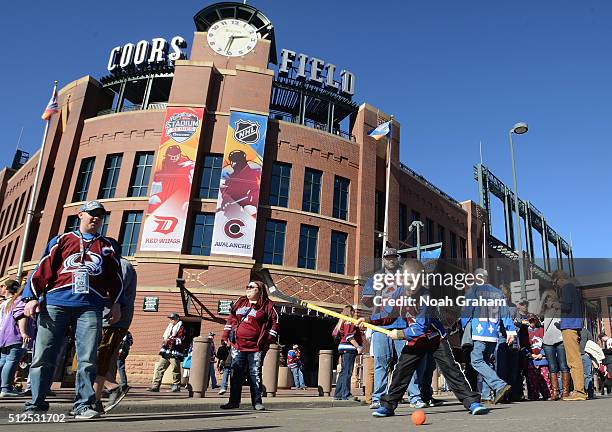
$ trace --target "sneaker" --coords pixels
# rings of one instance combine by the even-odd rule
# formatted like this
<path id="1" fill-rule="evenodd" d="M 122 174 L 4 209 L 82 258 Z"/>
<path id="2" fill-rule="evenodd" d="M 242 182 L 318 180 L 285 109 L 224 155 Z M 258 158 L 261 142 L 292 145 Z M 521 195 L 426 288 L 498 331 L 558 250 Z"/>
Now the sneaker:
<path id="1" fill-rule="evenodd" d="M 106 389 L 103 389 L 101 395 L 102 398 L 109 398 L 110 394 L 110 391 Z"/>
<path id="2" fill-rule="evenodd" d="M 30 388 L 28 388 L 20 395 L 23 396 L 32 396 L 32 393 Z"/>
<path id="3" fill-rule="evenodd" d="M 503 400 L 507 394 L 511 389 L 511 386 L 507 383 L 504 387 L 497 391 L 496 392 L 495 398 L 493 400 L 493 404 L 497 404 L 503 401 Z"/>
<path id="4" fill-rule="evenodd" d="M 375 417 L 387 417 L 392 416 L 394 415 L 394 411 L 390 410 L 383 406 L 381 406 L 371 414 Z"/>
<path id="5" fill-rule="evenodd" d="M 108 402 L 104 409 L 104 412 L 107 413 L 109 412 L 120 403 L 127 394 L 130 388 L 127 384 L 125 387 L 121 386 L 117 387 L 118 388 L 111 390 Z"/>
<path id="6" fill-rule="evenodd" d="M 381 407 L 380 403 L 377 401 L 373 401 L 369 406 L 368 408 L 372 410 L 375 410 Z"/>
<path id="7" fill-rule="evenodd" d="M 428 402 L 426 402 L 427 407 L 435 407 L 443 405 L 445 402 L 445 401 L 437 399 L 436 399 L 432 397 Z"/>
<path id="8" fill-rule="evenodd" d="M 472 415 L 483 415 L 488 414 L 489 410 L 489 409 L 479 403 L 475 402 L 470 405 L 469 410 L 470 411 Z"/>
<path id="9" fill-rule="evenodd" d="M 75 414 L 75 419 L 80 420 L 88 420 L 100 417 L 100 413 L 97 411 L 91 408 L 86 408 Z"/>
<path id="10" fill-rule="evenodd" d="M 234 403 L 229 402 L 225 404 L 220 406 L 221 409 L 237 409 L 239 408 L 239 404 L 236 404 Z"/>
<path id="11" fill-rule="evenodd" d="M 5 397 L 18 397 L 22 396 L 22 394 L 13 389 L 9 389 L 11 390 L 8 390 L 0 392 L 0 397 L 4 398 Z"/>
<path id="12" fill-rule="evenodd" d="M 427 407 L 428 406 L 425 402 L 421 401 L 418 401 L 414 403 L 410 403 L 410 407 L 418 409 L 422 409 Z"/>
<path id="13" fill-rule="evenodd" d="M 221 395 L 225 394 L 227 390 L 222 388 L 223 389 L 219 390 L 218 394 Z"/>
<path id="14" fill-rule="evenodd" d="M 181 390 L 180 391 L 180 386 L 178 385 L 172 385 L 172 388 L 171 386 L 170 392 L 180 392 Z"/>
<path id="15" fill-rule="evenodd" d="M 146 391 L 151 392 L 159 392 L 160 390 L 160 388 L 156 386 L 152 386 L 148 388 L 147 387 Z"/>
<path id="16" fill-rule="evenodd" d="M 255 410 L 258 411 L 265 411 L 265 408 L 263 404 L 256 404 L 254 407 Z"/>
<path id="17" fill-rule="evenodd" d="M 101 401 L 96 401 L 95 406 L 94 404 L 93 410 L 99 413 L 99 414 L 103 414 L 105 411 L 104 405 L 103 405 Z"/>

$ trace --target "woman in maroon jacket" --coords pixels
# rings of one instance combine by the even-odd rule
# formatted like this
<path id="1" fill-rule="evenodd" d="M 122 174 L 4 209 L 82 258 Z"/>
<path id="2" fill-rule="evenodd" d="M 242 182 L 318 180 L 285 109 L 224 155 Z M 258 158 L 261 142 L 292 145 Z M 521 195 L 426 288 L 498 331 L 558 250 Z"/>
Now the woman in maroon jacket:
<path id="1" fill-rule="evenodd" d="M 264 357 L 271 343 L 276 341 L 278 329 L 278 316 L 274 308 L 273 302 L 269 300 L 266 284 L 259 281 L 250 281 L 246 288 L 246 295 L 239 298 L 233 305 L 225 326 L 222 339 L 230 342 L 232 346 L 232 371 L 229 402 L 221 406 L 222 409 L 230 409 L 239 408 L 243 383 L 245 374 L 249 373 L 252 406 L 256 410 L 260 411 L 265 409 L 262 400 L 262 390 L 261 369 Z"/>

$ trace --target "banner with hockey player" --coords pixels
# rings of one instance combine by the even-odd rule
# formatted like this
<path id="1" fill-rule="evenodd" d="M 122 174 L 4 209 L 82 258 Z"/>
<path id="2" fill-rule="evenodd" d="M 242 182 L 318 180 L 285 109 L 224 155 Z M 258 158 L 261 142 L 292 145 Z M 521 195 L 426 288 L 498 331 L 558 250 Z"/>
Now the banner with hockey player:
<path id="1" fill-rule="evenodd" d="M 145 218 L 140 250 L 145 251 L 162 251 L 181 252 L 190 197 L 195 163 L 202 127 L 204 108 L 167 107 L 160 145 L 153 170 L 153 179 L 149 196 L 149 202 Z"/>
<path id="2" fill-rule="evenodd" d="M 231 111 L 226 139 L 222 171 L 212 239 L 211 253 L 252 257 L 256 226 L 258 205 L 268 117 L 264 115 L 237 111 Z"/>

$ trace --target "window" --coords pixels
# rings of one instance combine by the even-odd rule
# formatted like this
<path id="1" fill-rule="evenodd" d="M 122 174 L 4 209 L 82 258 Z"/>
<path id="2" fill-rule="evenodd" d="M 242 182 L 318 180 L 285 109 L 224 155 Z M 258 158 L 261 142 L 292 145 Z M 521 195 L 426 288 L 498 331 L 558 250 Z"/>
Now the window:
<path id="1" fill-rule="evenodd" d="M 300 230 L 300 236 L 298 258 L 298 267 L 316 270 L 317 243 L 318 235 L 318 227 L 306 225 L 301 225 Z"/>
<path id="2" fill-rule="evenodd" d="M 190 251 L 190 255 L 196 255 L 209 256 L 211 252 L 211 248 L 215 213 L 196 213 L 194 221 L 193 236 L 191 240 Z"/>
<path id="3" fill-rule="evenodd" d="M 407 213 L 407 208 L 405 204 L 399 203 L 399 238 L 400 244 L 406 241 L 408 236 Z"/>
<path id="4" fill-rule="evenodd" d="M 15 241 L 13 251 L 10 258 L 8 262 L 7 261 L 8 266 L 12 266 L 14 263 L 15 257 L 19 242 L 20 237 L 17 237 Z"/>
<path id="5" fill-rule="evenodd" d="M 346 254 L 346 250 L 347 234 L 342 232 L 332 231 L 331 243 L 330 260 L 330 272 L 332 273 L 345 274 Z"/>
<path id="6" fill-rule="evenodd" d="M 65 226 L 65 232 L 70 232 L 78 230 L 80 225 L 80 221 L 77 215 L 72 215 L 67 218 L 66 228 Z"/>
<path id="7" fill-rule="evenodd" d="M 411 210 L 411 222 L 418 221 L 416 220 L 420 221 L 421 217 L 419 212 L 413 210 L 412 212 Z"/>
<path id="8" fill-rule="evenodd" d="M 32 190 L 32 187 L 30 187 L 28 191 L 26 200 L 25 201 L 26 203 L 25 210 L 22 214 L 20 224 L 23 224 L 25 220 L 27 213 L 27 212 L 29 205 L 30 198 Z"/>
<path id="9" fill-rule="evenodd" d="M 12 210 L 9 219 L 8 216 L 8 211 L 7 214 L 7 218 L 8 218 L 7 225 L 6 234 L 10 233 L 13 229 L 14 221 L 16 218 L 15 214 L 17 209 L 17 205 L 18 205 L 17 201 L 14 201 L 12 205 Z"/>
<path id="10" fill-rule="evenodd" d="M 6 233 L 5 229 L 7 226 L 7 222 L 9 221 L 10 217 L 11 210 L 12 208 L 12 204 L 10 204 L 6 210 L 5 215 L 5 217 L 2 223 L 2 226 L 0 232 L 0 238 L 4 237 Z"/>
<path id="11" fill-rule="evenodd" d="M 291 165 L 277 162 L 274 162 L 272 168 L 272 173 L 269 200 L 269 205 L 288 207 L 289 190 L 290 186 Z"/>
<path id="12" fill-rule="evenodd" d="M 6 265 L 13 246 L 12 242 L 8 244 L 6 251 L 6 256 L 5 254 L 2 261 L 2 265 L 0 270 L 0 274 L 5 274 Z"/>
<path id="13" fill-rule="evenodd" d="M 460 243 L 459 241 L 460 248 L 459 255 L 462 267 L 466 268 L 467 266 L 467 246 L 466 239 L 460 237 Z"/>
<path id="14" fill-rule="evenodd" d="M 434 237 L 434 228 L 435 226 L 433 220 L 426 218 L 425 229 L 427 238 L 427 242 L 430 244 L 435 242 Z"/>
<path id="15" fill-rule="evenodd" d="M 457 236 L 454 232 L 450 232 L 450 258 L 452 259 L 456 259 L 457 257 Z"/>
<path id="16" fill-rule="evenodd" d="M 19 199 L 18 208 L 13 224 L 12 229 L 15 229 L 18 225 L 21 218 L 23 208 L 26 192 L 23 192 Z"/>
<path id="17" fill-rule="evenodd" d="M 220 182 L 220 178 L 222 169 L 223 155 L 206 154 L 204 158 L 202 169 L 202 173 L 199 191 L 199 198 L 210 199 L 216 199 L 218 196 Z"/>
<path id="18" fill-rule="evenodd" d="M 101 186 L 98 197 L 101 199 L 112 198 L 115 196 L 117 182 L 119 177 L 120 170 L 122 159 L 122 154 L 112 154 L 107 156 L 104 169 Z"/>
<path id="19" fill-rule="evenodd" d="M 384 222 L 385 204 L 385 200 L 382 192 L 377 190 L 375 192 L 375 230 L 380 231 L 384 231 Z"/>
<path id="20" fill-rule="evenodd" d="M 303 196 L 302 209 L 304 211 L 315 213 L 319 213 L 320 205 L 320 193 L 322 172 L 310 168 L 306 168 L 305 171 Z"/>
<path id="21" fill-rule="evenodd" d="M 136 154 L 128 195 L 130 197 L 146 197 L 148 193 L 148 186 L 153 162 L 154 152 L 140 152 Z"/>
<path id="22" fill-rule="evenodd" d="M 335 176 L 334 181 L 333 215 L 332 216 L 339 219 L 348 220 L 348 206 L 349 190 L 350 180 L 339 176 Z"/>
<path id="23" fill-rule="evenodd" d="M 442 247 L 444 247 L 445 237 L 445 229 L 443 226 L 439 225 L 438 226 L 438 237 L 437 241 L 443 243 Z"/>
<path id="24" fill-rule="evenodd" d="M 78 174 L 73 198 L 72 202 L 85 201 L 86 199 L 89 186 L 93 170 L 95 158 L 87 158 L 82 160 Z"/>
<path id="25" fill-rule="evenodd" d="M 268 264 L 283 265 L 284 248 L 286 229 L 286 222 L 272 220 L 268 220 L 266 223 L 264 250 L 263 262 Z"/>
<path id="26" fill-rule="evenodd" d="M 121 245 L 121 252 L 122 256 L 133 256 L 136 251 L 142 219 L 142 212 L 136 211 L 128 211 L 124 213 L 121 234 L 120 233 Z"/>
<path id="27" fill-rule="evenodd" d="M 108 227 L 110 218 L 110 213 L 107 212 L 104 217 L 103 220 L 100 233 L 102 236 L 106 236 L 107 234 Z"/>

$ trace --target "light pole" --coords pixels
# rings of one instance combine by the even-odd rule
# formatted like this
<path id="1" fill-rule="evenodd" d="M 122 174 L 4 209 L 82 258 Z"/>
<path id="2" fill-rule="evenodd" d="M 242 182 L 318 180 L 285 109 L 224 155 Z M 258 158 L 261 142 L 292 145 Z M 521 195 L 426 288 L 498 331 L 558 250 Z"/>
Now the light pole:
<path id="1" fill-rule="evenodd" d="M 519 264 L 519 269 L 521 292 L 521 297 L 526 300 L 527 296 L 524 273 L 524 268 L 522 244 L 519 202 L 518 196 L 517 181 L 514 152 L 512 137 L 512 133 L 519 135 L 526 133 L 528 129 L 527 123 L 520 122 L 515 124 L 509 132 L 509 140 L 512 164 L 512 168 L 514 188 L 514 203 L 516 211 L 517 241 Z"/>

